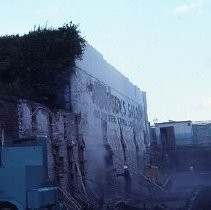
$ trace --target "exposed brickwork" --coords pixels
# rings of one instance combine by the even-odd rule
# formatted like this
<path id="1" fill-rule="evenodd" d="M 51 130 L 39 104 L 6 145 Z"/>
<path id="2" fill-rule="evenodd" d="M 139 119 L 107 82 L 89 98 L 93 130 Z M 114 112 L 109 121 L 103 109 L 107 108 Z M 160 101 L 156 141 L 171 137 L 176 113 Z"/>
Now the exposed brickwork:
<path id="1" fill-rule="evenodd" d="M 84 147 L 82 137 L 79 133 L 78 129 L 79 119 L 78 115 L 62 110 L 56 110 L 52 111 L 43 105 L 24 100 L 5 100 L 4 98 L 0 99 L 0 122 L 1 128 L 4 128 L 5 134 L 5 145 L 11 145 L 13 140 L 18 138 L 25 138 L 40 135 L 47 137 L 48 168 L 48 175 L 50 180 L 55 182 L 68 192 L 78 192 L 83 190 L 83 184 L 80 176 L 84 173 L 84 164 L 83 155 Z"/>
<path id="2" fill-rule="evenodd" d="M 11 145 L 13 139 L 17 139 L 18 137 L 18 121 L 17 104 L 17 100 L 9 97 L 0 97 L 0 128 L 1 132 L 3 128 L 4 132 L 4 139 L 5 137 L 4 145 L 7 146 Z"/>

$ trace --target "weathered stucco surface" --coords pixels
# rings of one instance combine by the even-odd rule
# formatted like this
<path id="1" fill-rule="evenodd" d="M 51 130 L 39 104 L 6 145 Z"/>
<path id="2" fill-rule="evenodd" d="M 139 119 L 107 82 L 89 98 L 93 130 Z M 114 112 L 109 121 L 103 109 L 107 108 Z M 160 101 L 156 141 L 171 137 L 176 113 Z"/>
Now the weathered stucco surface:
<path id="1" fill-rule="evenodd" d="M 104 185 L 109 186 L 113 185 L 120 189 L 124 184 L 124 178 L 117 175 L 123 173 L 123 165 L 128 165 L 134 186 L 137 184 L 137 173 L 141 172 L 144 166 L 144 160 L 146 148 L 149 142 L 147 113 L 146 100 L 146 96 L 145 92 L 141 91 L 119 72 L 104 60 L 102 56 L 94 49 L 91 46 L 87 45 L 82 61 L 78 62 L 76 70 L 71 79 L 71 91 L 72 111 L 81 115 L 81 120 L 80 129 L 84 138 L 86 148 L 85 153 L 87 161 L 85 167 L 87 177 L 91 178 Z M 105 196 L 101 187 L 97 194 L 103 197 Z M 92 183 L 92 187 L 96 190 L 100 188 Z"/>

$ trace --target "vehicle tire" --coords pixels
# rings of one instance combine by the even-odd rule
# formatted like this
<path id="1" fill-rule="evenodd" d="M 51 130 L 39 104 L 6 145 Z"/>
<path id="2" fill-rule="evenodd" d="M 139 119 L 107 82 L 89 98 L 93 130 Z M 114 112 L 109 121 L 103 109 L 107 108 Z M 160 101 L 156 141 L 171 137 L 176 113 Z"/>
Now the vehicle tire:
<path id="1" fill-rule="evenodd" d="M 17 210 L 17 207 L 11 203 L 7 202 L 3 202 L 5 203 L 0 203 L 0 210 Z"/>

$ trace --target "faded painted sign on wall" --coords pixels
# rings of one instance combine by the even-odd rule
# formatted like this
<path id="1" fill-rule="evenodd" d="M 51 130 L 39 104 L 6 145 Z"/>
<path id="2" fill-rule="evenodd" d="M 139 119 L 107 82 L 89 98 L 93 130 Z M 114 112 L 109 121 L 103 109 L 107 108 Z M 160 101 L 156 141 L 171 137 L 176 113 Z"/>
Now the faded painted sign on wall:
<path id="1" fill-rule="evenodd" d="M 148 141 L 148 126 L 146 100 L 145 93 L 141 91 L 135 86 L 125 77 L 101 58 L 103 57 L 97 54 L 93 49 L 85 51 L 84 59 L 79 63 L 74 75 L 72 75 L 71 82 L 71 94 L 72 108 L 73 112 L 80 114 L 81 118 L 80 129 L 82 133 L 86 147 L 85 154 L 86 163 L 85 165 L 86 175 L 92 178 L 96 181 L 106 185 L 112 185 L 112 179 L 115 186 L 119 182 L 119 187 L 124 186 L 124 179 L 118 178 L 117 174 L 123 173 L 123 165 L 129 165 L 139 172 L 144 166 L 144 155 Z M 90 183 L 91 187 L 99 194 L 104 194 L 102 189 Z M 134 177 L 134 179 L 134 185 L 136 182 Z"/>

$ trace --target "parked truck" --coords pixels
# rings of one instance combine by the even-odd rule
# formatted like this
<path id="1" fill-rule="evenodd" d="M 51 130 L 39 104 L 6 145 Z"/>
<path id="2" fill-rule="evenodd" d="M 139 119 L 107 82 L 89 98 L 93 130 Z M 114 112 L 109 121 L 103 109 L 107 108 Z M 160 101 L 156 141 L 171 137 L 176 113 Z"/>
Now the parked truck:
<path id="1" fill-rule="evenodd" d="M 46 142 L 46 138 L 42 137 L 38 137 L 34 138 L 28 139 L 23 139 L 15 141 L 13 146 L 7 147 L 2 146 L 0 150 L 0 209 L 18 210 L 35 209 L 49 210 L 58 209 L 58 189 L 55 185 L 51 184 L 48 180 L 47 171 L 47 161 Z"/>

